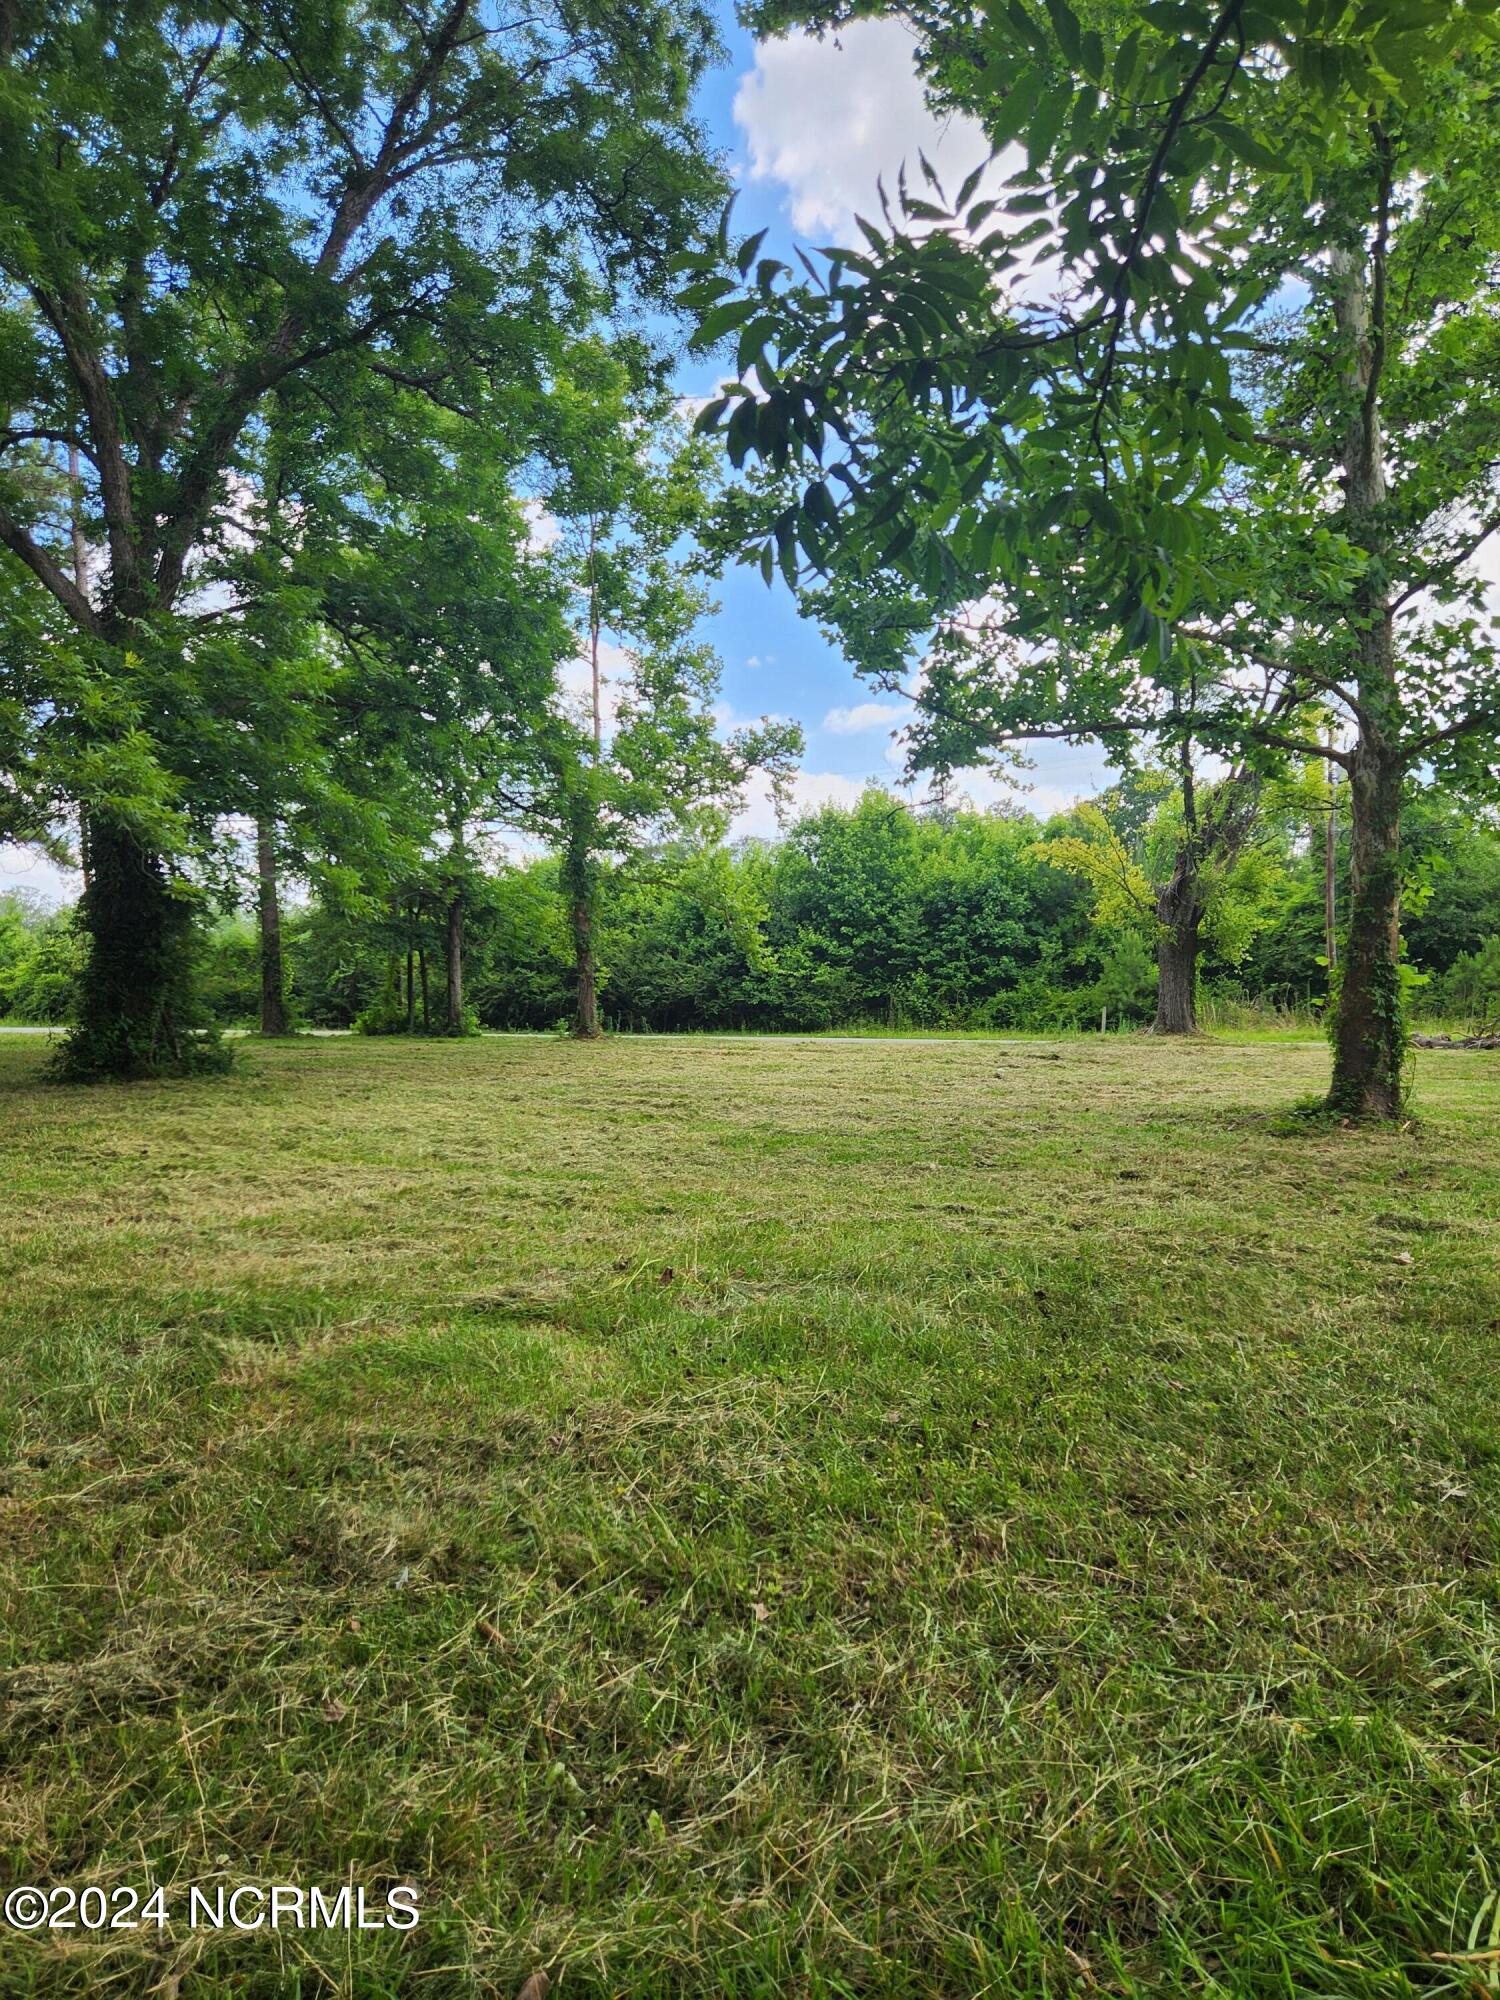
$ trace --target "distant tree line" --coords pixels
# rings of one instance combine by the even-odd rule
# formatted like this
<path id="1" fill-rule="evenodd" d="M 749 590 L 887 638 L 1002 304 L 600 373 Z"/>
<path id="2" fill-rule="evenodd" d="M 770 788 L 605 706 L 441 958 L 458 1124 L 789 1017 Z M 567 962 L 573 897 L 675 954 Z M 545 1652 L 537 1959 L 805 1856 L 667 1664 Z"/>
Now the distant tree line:
<path id="1" fill-rule="evenodd" d="M 1139 775 L 1091 802 L 1043 822 L 1019 810 L 918 810 L 873 789 L 853 809 L 830 805 L 801 817 L 780 840 L 662 845 L 606 867 L 595 946 L 598 1003 L 606 1024 L 625 1031 L 749 1030 L 803 1032 L 867 1025 L 1044 1030 L 1150 1025 L 1158 1005 L 1157 918 L 1148 900 L 1133 902 L 1088 854 L 1119 855 L 1147 881 L 1152 843 L 1171 842 L 1172 818 Z M 284 918 L 287 1000 L 294 1025 L 396 1034 L 446 1033 L 447 912 L 440 893 L 357 908 L 326 898 L 290 908 Z M 1212 910 L 1198 972 L 1210 1020 L 1316 1019 L 1327 994 L 1325 843 L 1316 821 L 1275 823 Z M 1408 801 L 1408 962 L 1421 1014 L 1480 1021 L 1500 1012 L 1500 831 L 1473 822 L 1437 794 Z M 579 975 L 563 855 L 473 872 L 467 893 L 468 969 L 466 1025 L 542 1031 L 573 1021 Z M 71 916 L 14 895 L 0 905 L 0 1012 L 20 1020 L 66 1019 L 82 946 Z M 254 1026 L 258 1018 L 260 941 L 252 912 L 228 913 L 207 937 L 198 976 L 209 1008 L 222 1024 Z M 1334 897 L 1347 889 L 1347 839 L 1334 846 Z"/>

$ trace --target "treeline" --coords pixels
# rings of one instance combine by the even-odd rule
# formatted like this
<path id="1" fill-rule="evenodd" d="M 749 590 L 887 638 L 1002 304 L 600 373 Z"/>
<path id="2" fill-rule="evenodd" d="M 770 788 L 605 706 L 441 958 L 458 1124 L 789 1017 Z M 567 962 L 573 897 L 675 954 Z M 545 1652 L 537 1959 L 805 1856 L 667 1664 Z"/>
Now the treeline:
<path id="1" fill-rule="evenodd" d="M 1496 925 L 1473 911 L 1445 943 L 1422 932 L 1471 843 L 1427 787 L 1485 809 L 1499 797 L 1500 638 L 1482 564 L 1500 460 L 1500 55 L 1488 6 L 1197 10 L 1150 1 L 981 10 L 940 0 L 913 26 L 915 63 L 935 109 L 978 119 L 998 159 L 992 187 L 900 175 L 860 242 L 791 263 L 731 234 L 724 167 L 693 107 L 720 44 L 707 9 L 654 0 L 593 15 L 551 0 L 494 21 L 476 0 L 290 0 L 275 7 L 0 11 L 0 150 L 32 168 L 0 179 L 0 840 L 73 853 L 87 888 L 70 927 L 20 918 L 12 1007 L 52 1006 L 29 956 L 86 935 L 56 1074 L 80 1082 L 222 1069 L 247 938 L 210 920 L 254 876 L 261 1028 L 340 1016 L 389 1032 L 497 1021 L 811 1026 L 865 1018 L 1039 1024 L 1150 1011 L 1160 1033 L 1191 1032 L 1200 991 L 1237 990 L 1337 1017 L 1327 1111 L 1341 1120 L 1402 1115 L 1409 989 L 1483 956 Z M 791 721 L 720 730 L 720 663 L 705 637 L 714 577 L 736 560 L 792 593 L 875 690 L 912 692 L 907 764 L 944 788 L 1033 740 L 1096 741 L 1137 775 L 1057 829 L 911 819 L 888 802 L 806 823 L 771 854 L 715 851 L 754 773 L 780 787 L 802 747 Z M 719 387 L 687 425 L 684 353 L 719 362 Z M 745 10 L 760 28 L 828 25 L 823 0 Z M 558 859 L 499 876 L 486 857 L 519 833 Z M 284 926 L 283 881 L 319 899 Z"/>
<path id="2" fill-rule="evenodd" d="M 781 841 L 661 849 L 613 872 L 602 886 L 597 950 L 604 1021 L 622 1031 L 752 1030 L 798 1032 L 866 1025 L 1051 1031 L 1149 1023 L 1158 997 L 1154 938 L 1146 912 L 1123 912 L 1077 859 L 1093 818 L 1128 812 L 1122 794 L 1044 823 L 1019 811 L 915 811 L 875 790 L 851 810 L 830 805 L 799 820 Z M 386 1033 L 444 1032 L 445 911 L 435 898 L 411 897 L 396 907 L 354 909 L 317 901 L 289 910 L 284 925 L 289 1005 L 296 1025 Z M 1429 794 L 1406 809 L 1412 880 L 1406 930 L 1418 1012 L 1436 1019 L 1482 1022 L 1500 1011 L 1500 837 Z M 1241 883 L 1235 918 L 1212 929 L 1201 956 L 1200 989 L 1212 1019 L 1314 1018 L 1327 996 L 1323 829 L 1284 825 L 1269 835 L 1251 893 Z M 471 1025 L 545 1031 L 569 1023 L 576 1003 L 575 949 L 558 859 L 545 857 L 475 876 L 468 903 L 468 998 Z M 13 896 L 0 909 L 0 1011 L 17 1020 L 67 1019 L 81 946 L 70 917 Z M 249 914 L 231 913 L 209 933 L 199 976 L 211 1010 L 223 1025 L 254 1026 L 260 999 L 260 936 Z M 1335 844 L 1335 897 L 1347 894 L 1347 843 Z"/>

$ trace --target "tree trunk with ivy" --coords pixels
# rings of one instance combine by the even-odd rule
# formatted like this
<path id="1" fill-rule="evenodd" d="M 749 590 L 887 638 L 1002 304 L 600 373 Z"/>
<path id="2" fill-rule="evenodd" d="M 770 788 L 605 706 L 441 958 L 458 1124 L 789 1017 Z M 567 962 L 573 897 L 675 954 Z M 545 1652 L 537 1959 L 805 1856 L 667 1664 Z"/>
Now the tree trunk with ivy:
<path id="1" fill-rule="evenodd" d="M 576 993 L 572 1033 L 578 1039 L 596 1039 L 601 1033 L 598 1006 L 598 971 L 595 944 L 594 880 L 595 864 L 592 852 L 592 805 L 579 803 L 573 811 L 562 859 L 562 885 L 568 908 L 573 943 Z"/>
<path id="2" fill-rule="evenodd" d="M 1158 985 L 1157 1008 L 1151 1031 L 1156 1034 L 1195 1034 L 1197 977 L 1202 925 L 1205 915 L 1202 870 L 1206 852 L 1216 843 L 1230 853 L 1243 837 L 1244 828 L 1236 812 L 1210 808 L 1205 820 L 1200 820 L 1198 791 L 1191 740 L 1185 736 L 1177 746 L 1183 833 L 1176 846 L 1172 873 L 1156 900 Z M 1247 783 L 1242 771 L 1227 781 L 1237 796 Z"/>
<path id="3" fill-rule="evenodd" d="M 1350 838 L 1350 906 L 1332 1030 L 1334 1066 L 1326 1107 L 1346 1117 L 1392 1119 L 1402 1111 L 1406 1031 L 1400 964 L 1400 822 L 1403 761 L 1397 746 L 1398 689 L 1395 654 L 1395 617 L 1385 562 L 1388 493 L 1379 392 L 1385 355 L 1386 257 L 1391 181 L 1389 150 L 1382 140 L 1379 208 L 1371 251 L 1340 251 L 1334 260 L 1334 321 L 1346 354 L 1345 533 L 1366 558 L 1346 619 L 1353 643 L 1359 730 L 1347 764 Z"/>
<path id="4" fill-rule="evenodd" d="M 263 818 L 257 822 L 257 857 L 260 985 L 259 1030 L 264 1037 L 284 1037 L 291 1032 L 286 1001 L 286 986 L 274 830 L 270 822 Z"/>
<path id="5" fill-rule="evenodd" d="M 218 1036 L 208 1027 L 194 997 L 197 932 L 192 898 L 185 882 L 175 879 L 170 862 L 136 827 L 97 806 L 87 812 L 87 884 L 78 906 L 78 921 L 87 941 L 74 1024 L 53 1060 L 54 1073 L 65 1081 L 138 1080 L 228 1067 L 228 1053 Z M 123 659 L 128 655 L 130 633 L 147 612 L 145 599 L 119 607 L 96 624 L 97 635 Z"/>
<path id="6" fill-rule="evenodd" d="M 1349 1116 L 1396 1117 L 1402 1106 L 1406 1031 L 1400 968 L 1400 819 L 1402 771 L 1399 761 L 1361 740 L 1350 763 L 1350 915 L 1338 977 L 1338 1003 L 1333 1027 L 1334 1069 L 1328 1107 Z"/>
<path id="7" fill-rule="evenodd" d="M 570 906 L 575 952 L 575 966 L 577 986 L 573 1034 L 580 1039 L 597 1039 L 601 1033 L 598 1009 L 597 965 L 593 941 L 593 913 L 587 898 L 579 898 Z"/>
<path id="8" fill-rule="evenodd" d="M 187 896 L 174 890 L 165 860 L 128 827 L 98 810 L 90 814 L 90 877 L 78 909 L 87 944 L 76 1021 L 55 1059 L 55 1071 L 64 1081 L 137 1080 L 223 1065 L 218 1040 L 201 1031 L 192 1002 L 194 914 Z"/>

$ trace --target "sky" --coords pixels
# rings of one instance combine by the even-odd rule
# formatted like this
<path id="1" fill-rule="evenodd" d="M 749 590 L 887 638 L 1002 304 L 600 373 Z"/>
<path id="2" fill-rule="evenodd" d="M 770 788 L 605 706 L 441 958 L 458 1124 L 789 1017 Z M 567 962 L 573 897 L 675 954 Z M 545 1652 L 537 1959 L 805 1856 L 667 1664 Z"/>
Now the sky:
<path id="1" fill-rule="evenodd" d="M 924 153 L 954 186 L 986 155 L 978 129 L 962 119 L 937 120 L 926 108 L 912 62 L 910 33 L 891 20 L 855 22 L 835 41 L 797 35 L 757 44 L 724 7 L 720 25 L 728 59 L 702 83 L 698 108 L 738 187 L 736 230 L 770 229 L 767 252 L 848 241 L 856 212 L 875 213 L 879 176 L 892 183 L 902 162 Z M 862 682 L 815 626 L 801 619 L 783 582 L 765 585 L 757 571 L 733 568 L 724 575 L 708 634 L 724 661 L 722 720 L 726 728 L 768 714 L 795 718 L 806 731 L 806 754 L 792 793 L 795 806 L 854 801 L 869 781 L 896 786 L 902 777 L 900 748 L 891 740 L 904 715 L 900 701 Z M 958 786 L 980 805 L 1005 795 L 1044 815 L 1098 789 L 1108 775 L 1097 748 L 1039 744 L 1018 793 L 1014 781 L 977 771 Z M 75 894 L 79 884 L 36 855 L 0 846 L 0 887 L 26 887 L 52 900 Z M 734 831 L 767 835 L 776 831 L 769 798 L 757 787 L 749 796 Z M 717 384 L 715 362 L 687 360 L 679 373 L 684 395 L 703 395 Z"/>

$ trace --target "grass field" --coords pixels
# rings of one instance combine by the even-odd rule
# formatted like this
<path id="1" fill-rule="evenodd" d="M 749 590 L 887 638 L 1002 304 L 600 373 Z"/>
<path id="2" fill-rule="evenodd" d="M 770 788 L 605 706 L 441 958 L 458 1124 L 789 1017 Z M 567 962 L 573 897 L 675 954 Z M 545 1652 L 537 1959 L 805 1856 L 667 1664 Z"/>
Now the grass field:
<path id="1" fill-rule="evenodd" d="M 247 1044 L 230 1082 L 74 1092 L 41 1086 L 42 1043 L 0 1038 L 0 1384 L 4 1730 L 0 1846 L 7 1882 L 127 1884 L 416 1884 L 423 1914 L 414 1932 L 0 1934 L 0 1995 L 511 1996 L 541 1967 L 559 1996 L 1361 1996 L 1489 1992 L 1500 1980 L 1489 1920 L 1499 1867 L 1496 1566 L 1500 1463 L 1500 1057 L 1422 1057 L 1417 1129 L 1379 1137 L 1297 1128 L 1279 1114 L 1327 1078 L 1314 1043 L 1165 1046 L 1134 1037 L 1002 1045 L 695 1041 Z"/>

